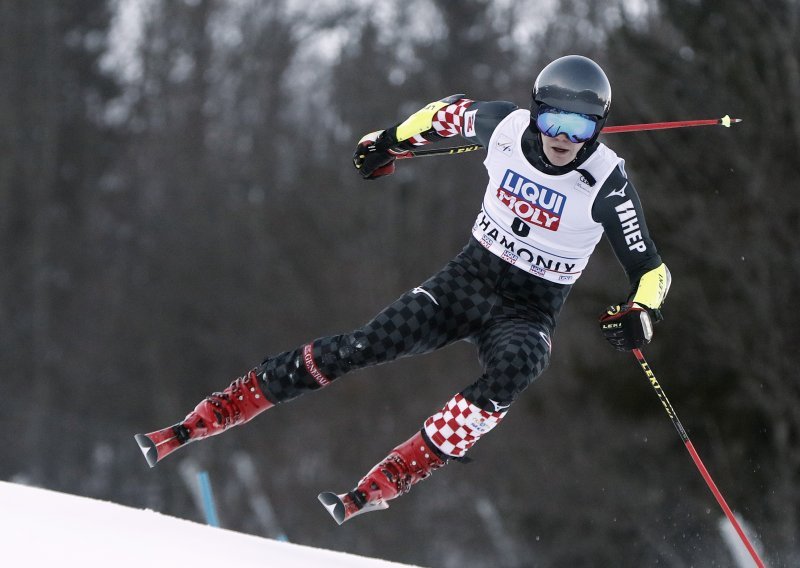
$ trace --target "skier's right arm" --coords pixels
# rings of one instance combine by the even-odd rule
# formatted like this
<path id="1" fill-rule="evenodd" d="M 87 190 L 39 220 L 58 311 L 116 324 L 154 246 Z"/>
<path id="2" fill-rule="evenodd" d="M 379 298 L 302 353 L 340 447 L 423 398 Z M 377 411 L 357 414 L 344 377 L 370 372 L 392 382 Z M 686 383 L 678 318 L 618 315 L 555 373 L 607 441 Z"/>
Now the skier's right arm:
<path id="1" fill-rule="evenodd" d="M 471 142 L 486 146 L 496 126 L 509 114 L 518 108 L 514 103 L 503 101 L 473 101 L 459 94 L 430 103 L 399 124 L 385 130 L 373 132 L 362 137 L 353 156 L 354 165 L 364 179 L 374 179 L 393 173 L 395 159 L 420 146 L 458 135 Z"/>

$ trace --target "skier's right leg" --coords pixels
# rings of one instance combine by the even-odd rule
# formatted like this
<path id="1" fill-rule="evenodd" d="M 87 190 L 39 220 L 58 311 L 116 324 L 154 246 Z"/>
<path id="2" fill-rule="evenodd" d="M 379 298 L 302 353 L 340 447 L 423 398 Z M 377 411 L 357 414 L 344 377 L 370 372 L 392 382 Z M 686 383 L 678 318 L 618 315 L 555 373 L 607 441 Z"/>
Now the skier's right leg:
<path id="1" fill-rule="evenodd" d="M 486 279 L 481 263 L 486 257 L 495 258 L 476 243 L 470 243 L 458 257 L 446 265 L 441 271 L 388 306 L 366 325 L 348 334 L 325 337 L 269 358 L 242 377 L 235 380 L 222 392 L 216 392 L 201 401 L 182 422 L 163 430 L 135 436 L 150 466 L 185 443 L 215 435 L 235 426 L 243 424 L 273 406 L 326 386 L 348 372 L 391 361 L 400 357 L 429 352 L 474 334 L 497 301 L 493 285 Z"/>
<path id="2" fill-rule="evenodd" d="M 375 355 L 379 350 L 368 346 L 361 330 L 348 334 L 321 338 L 292 350 L 268 358 L 260 365 L 234 381 L 223 391 L 213 393 L 201 401 L 178 426 L 182 428 L 183 436 L 192 441 L 219 434 L 228 429 L 245 423 L 277 404 L 291 400 L 305 393 L 327 386 L 334 380 L 355 368 L 361 368 L 381 362 Z"/>
<path id="3" fill-rule="evenodd" d="M 245 423 L 272 406 L 291 400 L 305 393 L 323 388 L 349 372 L 384 363 L 409 355 L 427 353 L 468 336 L 478 328 L 491 309 L 493 291 L 472 275 L 457 260 L 449 263 L 438 273 L 385 308 L 364 326 L 346 334 L 324 337 L 269 358 L 242 378 L 237 379 L 227 388 L 204 399 L 182 422 L 193 441 L 218 434 L 229 428 Z"/>
<path id="4" fill-rule="evenodd" d="M 261 365 L 251 370 L 243 377 L 237 378 L 223 392 L 215 392 L 200 402 L 181 423 L 192 441 L 219 434 L 232 427 L 246 423 L 259 414 L 279 403 L 288 401 L 306 392 L 324 387 L 349 370 L 353 355 L 362 344 L 352 334 L 323 338 L 297 348 L 266 359 Z"/>

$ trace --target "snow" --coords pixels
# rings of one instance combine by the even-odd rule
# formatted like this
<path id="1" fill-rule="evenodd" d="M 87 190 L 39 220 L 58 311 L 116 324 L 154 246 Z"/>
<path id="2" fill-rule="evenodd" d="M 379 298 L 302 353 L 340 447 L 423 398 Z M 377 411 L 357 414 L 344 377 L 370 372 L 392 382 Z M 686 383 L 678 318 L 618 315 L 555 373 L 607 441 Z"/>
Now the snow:
<path id="1" fill-rule="evenodd" d="M 269 568 L 396 568 L 408 565 L 281 542 L 212 527 L 160 514 L 150 510 L 140 510 L 112 503 L 30 487 L 0 481 L 0 542 L 4 543 L 2 557 L 4 566 L 97 568 L 190 567 L 212 565 Z"/>

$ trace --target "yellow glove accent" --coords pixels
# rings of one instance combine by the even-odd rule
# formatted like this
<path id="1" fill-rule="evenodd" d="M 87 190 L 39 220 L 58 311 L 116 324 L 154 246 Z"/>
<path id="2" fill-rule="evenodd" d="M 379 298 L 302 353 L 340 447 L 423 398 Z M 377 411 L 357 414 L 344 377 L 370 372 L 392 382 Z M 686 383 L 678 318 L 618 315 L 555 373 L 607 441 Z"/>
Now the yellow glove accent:
<path id="1" fill-rule="evenodd" d="M 436 112 L 450 104 L 452 101 L 448 100 L 453 97 L 448 97 L 448 99 L 432 102 L 413 114 L 409 117 L 397 127 L 396 133 L 397 143 L 402 142 L 416 135 L 427 131 L 432 128 L 432 122 Z"/>
<path id="2" fill-rule="evenodd" d="M 645 273 L 640 279 L 635 293 L 631 301 L 651 309 L 659 309 L 663 303 L 668 292 L 671 282 L 671 275 L 666 265 L 662 263 L 660 266 Z"/>

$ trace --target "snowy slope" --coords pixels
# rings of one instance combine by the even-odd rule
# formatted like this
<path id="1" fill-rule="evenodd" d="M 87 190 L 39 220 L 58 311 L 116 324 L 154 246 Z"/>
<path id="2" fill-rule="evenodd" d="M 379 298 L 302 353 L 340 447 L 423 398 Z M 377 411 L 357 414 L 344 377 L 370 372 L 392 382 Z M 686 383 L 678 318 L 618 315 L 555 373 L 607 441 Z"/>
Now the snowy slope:
<path id="1" fill-rule="evenodd" d="M 271 568 L 398 568 L 406 565 L 270 540 L 203 525 L 159 514 L 152 511 L 139 510 L 111 503 L 8 483 L 0 481 L 0 535 L 2 566 L 44 567 L 119 568 L 225 566 Z"/>

